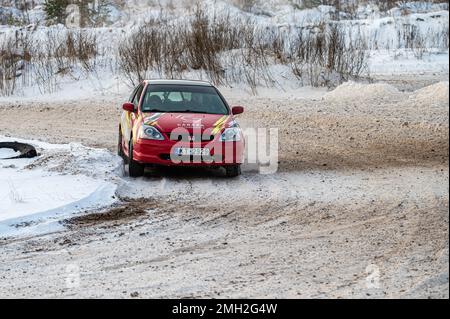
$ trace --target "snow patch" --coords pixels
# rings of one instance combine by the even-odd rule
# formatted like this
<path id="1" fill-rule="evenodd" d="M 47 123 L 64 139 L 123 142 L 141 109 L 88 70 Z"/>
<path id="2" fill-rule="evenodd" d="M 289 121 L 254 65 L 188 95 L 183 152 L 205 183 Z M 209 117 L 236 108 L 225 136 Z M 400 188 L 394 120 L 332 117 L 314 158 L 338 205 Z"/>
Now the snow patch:
<path id="1" fill-rule="evenodd" d="M 398 89 L 391 85 L 383 83 L 368 84 L 358 83 L 351 81 L 344 83 L 329 93 L 325 94 L 324 98 L 338 100 L 345 99 L 389 99 L 398 95 L 402 93 L 398 91 Z"/>
<path id="2" fill-rule="evenodd" d="M 399 168 L 395 177 L 391 170 L 379 169 L 381 178 L 373 179 L 370 184 L 366 182 L 374 172 L 355 171 L 350 174 L 344 171 L 285 172 L 268 175 L 247 172 L 236 179 L 226 179 L 203 177 L 199 178 L 191 177 L 181 178 L 177 176 L 158 178 L 152 178 L 146 177 L 130 181 L 124 180 L 123 184 L 118 187 L 117 193 L 122 196 L 135 199 L 144 198 L 154 198 L 163 197 L 168 200 L 180 201 L 196 199 L 200 203 L 226 203 L 230 198 L 244 206 L 257 205 L 261 201 L 301 202 L 305 201 L 330 204 L 338 201 L 342 204 L 352 201 L 356 198 L 363 198 L 368 194 L 374 193 L 374 189 L 378 190 L 384 201 L 389 202 L 405 196 L 405 189 L 397 187 L 396 185 L 417 185 L 417 175 L 411 172 L 418 168 Z M 424 185 L 419 188 L 411 190 L 407 195 L 413 197 L 420 196 L 419 193 L 430 186 Z M 431 188 L 431 192 L 440 192 L 435 196 L 445 196 L 445 189 L 439 190 Z M 445 179 L 442 175 L 435 175 L 436 180 Z"/>
<path id="3" fill-rule="evenodd" d="M 401 49 L 396 50 L 371 50 L 368 64 L 371 75 L 389 75 L 412 74 L 417 74 L 421 75 L 426 73 L 430 74 L 437 73 L 449 73 L 449 51 L 444 52 L 434 49 L 429 49 L 424 52 L 422 59 L 418 59 L 411 50 Z"/>
<path id="4" fill-rule="evenodd" d="M 443 81 L 423 88 L 416 91 L 412 98 L 423 101 L 427 101 L 429 103 L 444 103 L 448 108 L 449 92 L 449 81 Z"/>
<path id="5" fill-rule="evenodd" d="M 57 229 L 60 220 L 73 214 L 88 210 L 94 210 L 109 206 L 117 201 L 115 194 L 117 186 L 114 180 L 120 162 L 117 156 L 106 150 L 90 148 L 75 143 L 62 145 L 40 142 L 0 137 L 2 141 L 18 141 L 27 143 L 36 147 L 41 155 L 32 159 L 0 159 L 0 235 L 16 235 L 25 233 L 48 232 Z"/>
<path id="6" fill-rule="evenodd" d="M 0 200 L 2 203 L 0 210 L 0 221 L 1 221 L 38 213 L 59 207 L 63 207 L 68 204 L 86 197 L 95 192 L 99 187 L 104 186 L 102 182 L 86 176 L 80 175 L 63 175 L 47 172 L 41 169 L 30 170 L 9 168 L 0 170 Z"/>
<path id="7" fill-rule="evenodd" d="M 17 156 L 21 155 L 20 154 L 20 152 L 17 152 L 10 148 L 0 148 L 0 159 L 5 159 Z"/>

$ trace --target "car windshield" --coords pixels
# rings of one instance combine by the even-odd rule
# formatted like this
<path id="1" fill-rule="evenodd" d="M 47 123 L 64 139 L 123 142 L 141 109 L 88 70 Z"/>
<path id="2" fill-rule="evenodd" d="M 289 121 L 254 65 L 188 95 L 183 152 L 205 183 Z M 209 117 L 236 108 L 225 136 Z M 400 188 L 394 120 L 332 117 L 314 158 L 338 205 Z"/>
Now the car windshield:
<path id="1" fill-rule="evenodd" d="M 228 114 L 229 112 L 224 102 L 214 87 L 190 85 L 170 85 L 166 84 L 154 85 L 150 84 L 148 86 L 143 99 L 141 108 L 142 112 L 166 112 L 220 114 Z"/>

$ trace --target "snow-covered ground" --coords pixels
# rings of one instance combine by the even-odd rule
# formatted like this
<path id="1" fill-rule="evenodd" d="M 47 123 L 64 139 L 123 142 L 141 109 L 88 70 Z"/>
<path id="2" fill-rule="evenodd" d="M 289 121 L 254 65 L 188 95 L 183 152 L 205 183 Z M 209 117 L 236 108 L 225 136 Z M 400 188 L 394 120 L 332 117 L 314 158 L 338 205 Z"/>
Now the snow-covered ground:
<path id="1" fill-rule="evenodd" d="M 68 77 L 60 79 L 58 91 L 42 94 L 36 85 L 29 87 L 22 92 L 12 96 L 0 96 L 0 101 L 6 102 L 33 101 L 45 102 L 50 101 L 73 101 L 90 97 L 110 99 L 115 96 L 119 104 L 126 99 L 133 89 L 118 76 L 111 76 L 104 72 L 104 76 L 100 76 L 75 79 Z M 417 81 L 422 76 L 430 75 L 438 81 L 448 78 L 449 66 L 449 51 L 443 52 L 432 52 L 425 54 L 424 58 L 420 60 L 416 59 L 412 53 L 405 50 L 398 50 L 393 58 L 393 53 L 382 49 L 381 51 L 371 51 L 369 60 L 370 76 L 377 78 L 384 78 L 384 76 L 397 77 L 402 75 L 412 77 L 417 76 Z M 273 96 L 283 92 L 295 98 L 314 95 L 320 97 L 324 91 L 330 90 L 326 87 L 316 88 L 305 86 L 283 73 L 284 67 L 275 68 L 274 72 L 280 71 L 276 87 L 270 88 L 259 87 L 256 92 L 260 96 Z M 219 86 L 219 90 L 227 92 L 245 92 L 253 94 L 251 89 L 242 85 L 236 86 Z M 197 78 L 194 73 L 190 77 L 187 73 L 186 78 Z M 413 90 L 418 88 L 413 86 Z"/>
<path id="2" fill-rule="evenodd" d="M 31 144 L 37 148 L 39 156 L 31 159 L 4 159 L 0 159 L 0 235 L 13 235 L 46 232 L 58 229 L 58 221 L 80 211 L 97 209 L 111 205 L 117 200 L 115 196 L 116 185 L 106 174 L 118 168 L 119 160 L 107 150 L 87 148 L 77 144 L 56 145 L 37 141 L 20 140 L 0 136 L 0 141 L 18 141 Z M 2 149 L 2 154 L 7 156 L 11 155 L 11 151 Z M 71 164 L 69 159 L 76 156 L 77 165 Z M 40 161 L 45 161 L 46 165 L 40 165 Z M 64 169 L 59 165 L 65 165 Z"/>
<path id="3" fill-rule="evenodd" d="M 390 10 L 384 11 L 369 2 L 362 2 L 352 15 L 348 14 L 349 9 L 344 6 L 337 22 L 345 30 L 347 42 L 351 42 L 360 37 L 365 40 L 368 57 L 367 67 L 362 74 L 363 78 L 383 76 L 393 74 L 448 74 L 449 68 L 448 33 L 449 19 L 447 3 L 432 3 L 424 2 L 405 2 Z M 83 31 L 95 36 L 100 57 L 95 61 L 95 68 L 89 72 L 85 71 L 79 63 L 72 65 L 68 74 L 55 69 L 47 89 L 39 85 L 32 72 L 28 76 L 25 69 L 19 72 L 13 97 L 39 99 L 43 95 L 48 98 L 73 98 L 95 95 L 128 94 L 130 83 L 119 67 L 117 57 L 119 43 L 130 36 L 141 24 L 154 18 L 167 20 L 174 24 L 185 22 L 193 16 L 196 1 L 125 1 L 123 6 L 112 0 L 107 21 L 99 28 L 84 28 Z M 336 19 L 334 6 L 322 6 L 307 8 L 301 6 L 301 2 L 283 0 L 257 1 L 249 8 L 244 8 L 241 1 L 228 0 L 204 0 L 199 2 L 210 19 L 228 15 L 235 19 L 249 19 L 256 28 L 269 30 L 268 35 L 277 30 L 293 36 L 286 41 L 286 46 L 296 38 L 296 33 L 299 28 L 317 28 L 322 23 Z M 26 26 L 0 25 L 0 43 L 8 38 L 23 33 L 44 47 L 48 34 L 61 35 L 69 30 L 78 31 L 61 25 L 45 26 L 45 13 L 42 9 L 42 1 L 35 1 L 36 6 L 27 11 L 31 24 Z M 304 80 L 300 80 L 293 74 L 290 65 L 271 61 L 266 70 L 270 73 L 271 80 L 267 83 L 261 80 L 257 84 L 272 86 L 278 89 L 296 89 L 302 86 L 312 84 Z M 233 52 L 222 52 L 223 65 L 226 75 L 243 67 L 226 61 L 230 59 Z M 210 80 L 206 72 L 188 69 L 179 77 L 197 79 Z M 230 76 L 225 85 L 235 88 L 244 88 L 248 86 L 242 75 L 240 80 Z M 153 70 L 148 70 L 145 77 L 154 78 L 169 76 Z M 13 15 L 21 14 L 11 1 L 10 8 L 4 7 L 4 11 L 10 10 Z M 324 81 L 321 85 L 328 86 L 337 84 Z"/>
<path id="4" fill-rule="evenodd" d="M 368 79 L 346 82 L 330 92 L 328 87 L 313 88 L 298 81 L 287 65 L 273 64 L 268 66 L 276 82 L 271 88 L 258 87 L 258 96 L 246 85 L 234 82 L 220 88 L 231 105 L 244 105 L 247 111 L 238 118 L 243 127 L 279 127 L 279 172 L 262 176 L 246 165 L 238 179 L 224 179 L 208 172 L 168 172 L 134 179 L 123 177 L 120 158 L 114 154 L 120 105 L 132 91 L 111 59 L 116 53 L 118 41 L 129 36 L 139 23 L 156 16 L 181 21 L 191 14 L 194 1 L 128 1 L 124 8 L 115 7 L 107 24 L 87 31 L 96 34 L 103 61 L 92 73 L 82 72 L 80 65 L 74 65 L 71 74 L 55 74 L 56 90 L 44 93 L 34 81 L 29 81 L 11 96 L 0 96 L 0 141 L 19 141 L 33 144 L 41 155 L 32 159 L 3 159 L 16 154 L 10 149 L 0 149 L 0 273 L 0 295 L 22 297 L 129 297 L 224 297 L 349 298 L 448 297 L 448 55 L 448 4 L 406 3 L 385 13 L 371 5 L 360 6 L 354 17 L 341 13 L 339 21 L 353 32 L 360 29 L 369 41 L 368 75 L 376 79 L 393 79 L 388 83 L 367 84 Z M 239 1 L 203 0 L 209 14 L 224 12 L 253 19 L 258 25 L 286 29 L 328 21 L 333 15 L 334 7 L 326 6 L 299 10 L 298 1 L 280 0 L 257 1 L 256 6 L 244 10 Z M 25 28 L 41 39 L 47 31 L 66 30 L 63 26 L 44 26 L 41 0 L 36 0 L 37 6 L 29 12 L 31 24 L 27 26 L 0 26 L 0 40 Z M 402 29 L 406 24 L 424 37 L 425 48 L 407 49 Z M 367 270 L 370 265 L 381 271 L 380 288 L 368 289 L 366 285 Z M 68 266 L 76 266 L 82 279 L 77 287 L 64 286 Z M 183 74 L 187 78 L 200 78 L 204 73 L 190 70 Z M 12 5 L 0 9 L 21 16 Z M 42 281 L 42 273 L 53 275 Z"/>
<path id="5" fill-rule="evenodd" d="M 7 148 L 1 148 L 0 151 L 0 159 L 5 159 L 13 157 L 20 155 L 20 152 L 16 151 L 13 150 L 15 149 Z"/>
<path id="6" fill-rule="evenodd" d="M 388 126 L 380 131 L 385 132 L 392 130 L 393 137 L 381 143 L 401 144 L 413 137 L 401 137 L 405 133 L 402 122 L 421 123 L 418 129 L 430 128 L 434 131 L 425 134 L 428 144 L 446 128 L 444 124 L 448 119 L 448 80 L 411 92 L 402 92 L 392 85 L 382 83 L 370 84 L 348 82 L 329 92 L 323 89 L 305 88 L 282 92 L 274 90 L 263 90 L 256 101 L 248 92 L 231 89 L 222 90 L 226 97 L 231 97 L 230 102 L 248 105 L 242 124 L 251 127 L 278 127 L 282 121 L 280 147 L 281 160 L 280 169 L 286 171 L 270 176 L 258 176 L 251 165 L 244 166 L 244 175 L 238 181 L 226 181 L 206 176 L 195 181 L 195 188 L 190 182 L 183 179 L 158 178 L 132 179 L 124 178 L 121 169 L 121 159 L 106 149 L 86 147 L 69 141 L 74 140 L 114 150 L 116 139 L 116 122 L 119 114 L 113 101 L 117 98 L 110 95 L 107 100 L 70 99 L 66 96 L 46 100 L 42 96 L 39 102 L 32 99 L 9 100 L 6 104 L 15 103 L 23 106 L 19 109 L 12 106 L 1 115 L 14 124 L 26 117 L 31 121 L 23 124 L 27 127 L 26 133 L 48 139 L 69 142 L 69 144 L 52 144 L 36 141 L 18 140 L 34 144 L 41 155 L 33 159 L 0 160 L 0 226 L 0 233 L 18 224 L 49 229 L 45 220 L 49 220 L 51 225 L 71 213 L 78 213 L 107 206 L 115 202 L 118 198 L 132 198 L 171 197 L 179 199 L 185 196 L 198 198 L 221 197 L 215 194 L 219 188 L 223 190 L 224 200 L 232 193 L 233 198 L 244 200 L 257 188 L 271 191 L 261 192 L 261 196 L 288 201 L 298 198 L 299 194 L 318 201 L 323 197 L 330 201 L 343 197 L 348 190 L 340 188 L 341 183 L 354 185 L 360 196 L 370 192 L 371 185 L 361 185 L 361 179 L 335 172 L 326 178 L 330 182 L 324 185 L 315 173 L 295 171 L 299 156 L 303 159 L 307 154 L 286 156 L 294 150 L 316 149 L 309 144 L 323 143 L 326 136 L 309 135 L 323 125 L 328 113 L 342 116 L 341 123 L 351 120 L 347 127 L 364 127 L 361 132 L 345 132 L 349 136 L 337 144 L 332 139 L 325 149 L 331 150 L 351 141 L 357 136 L 364 136 L 364 130 L 373 126 L 374 117 L 390 114 L 389 121 L 399 121 L 392 127 Z M 299 146 L 286 134 L 290 127 L 295 127 L 299 121 L 311 127 L 303 131 Z M 8 132 L 24 133 L 14 125 L 5 125 L 1 128 Z M 316 125 L 302 117 L 308 115 L 318 117 Z M 0 158 L 12 155 L 13 150 L 3 149 Z M 332 160 L 325 157 L 312 160 L 315 164 Z M 342 157 L 352 151 L 344 149 L 335 152 Z M 405 154 L 388 156 L 399 162 Z M 12 141 L 16 138 L 0 136 L 0 141 Z M 365 142 L 361 141 L 359 152 L 364 153 Z M 368 159 L 362 156 L 358 164 L 367 163 Z M 67 118 L 75 118 L 76 122 L 68 123 Z M 369 118 L 366 124 L 360 116 Z M 387 195 L 401 196 L 391 191 Z M 37 231 L 29 226 L 26 231 Z M 62 119 L 59 114 L 69 114 Z M 85 112 L 90 106 L 92 113 Z M 90 114 L 98 114 L 95 119 Z M 291 134 L 299 134 L 294 130 Z M 350 107 L 356 103 L 357 107 Z"/>
<path id="7" fill-rule="evenodd" d="M 276 298 L 448 298 L 448 80 L 411 92 L 404 92 L 386 83 L 369 84 L 349 82 L 330 92 L 309 88 L 286 92 L 264 89 L 258 97 L 232 89 L 222 91 L 231 104 L 243 104 L 247 110 L 238 118 L 243 127 L 279 127 L 279 173 L 264 176 L 246 168 L 238 179 L 226 179 L 206 171 L 168 170 L 136 179 L 122 177 L 117 156 L 113 154 L 117 139 L 117 121 L 120 109 L 115 96 L 69 100 L 9 100 L 0 103 L 0 134 L 52 141 L 55 145 L 32 141 L 42 155 L 26 164 L 14 168 L 0 167 L 0 172 L 21 181 L 36 174 L 33 183 L 52 182 L 38 190 L 46 201 L 52 198 L 43 190 L 55 188 L 57 179 L 76 188 L 83 205 L 91 197 L 78 187 L 81 180 L 86 185 L 86 193 L 92 191 L 96 202 L 83 209 L 73 209 L 78 200 L 72 198 L 60 209 L 40 212 L 0 222 L 0 273 L 0 295 L 7 297 L 54 297 L 127 298 L 131 297 Z M 114 200 L 92 189 L 87 181 L 110 188 L 121 202 L 108 207 Z M 371 269 L 380 270 L 379 287 L 368 287 L 366 277 Z M 67 285 L 67 277 L 79 274 L 79 285 Z M 62 200 L 69 198 L 70 188 L 65 186 L 61 191 Z M 1 193 L 9 192 L 9 184 L 0 184 Z M 97 149 L 69 143 L 75 140 Z M 13 185 L 24 194 L 25 184 Z M 17 210 L 19 203 L 9 206 Z"/>
<path id="8" fill-rule="evenodd" d="M 371 51 L 369 61 L 369 70 L 372 76 L 387 75 L 415 74 L 420 75 L 426 73 L 439 73 L 448 74 L 449 70 L 449 50 L 440 52 L 434 51 L 425 54 L 422 59 L 417 59 L 412 52 L 402 49 L 404 50 L 396 50 L 395 52 L 384 50 Z"/>

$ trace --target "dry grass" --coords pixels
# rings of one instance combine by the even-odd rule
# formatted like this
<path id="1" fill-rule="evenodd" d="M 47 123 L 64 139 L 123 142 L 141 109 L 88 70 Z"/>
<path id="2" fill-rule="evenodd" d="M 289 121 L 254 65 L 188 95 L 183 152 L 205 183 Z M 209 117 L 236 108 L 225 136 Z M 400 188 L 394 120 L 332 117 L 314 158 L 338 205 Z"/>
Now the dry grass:
<path id="1" fill-rule="evenodd" d="M 2 41 L 0 41 L 0 95 L 10 95 L 14 93 L 18 87 L 24 87 L 36 82 L 41 93 L 49 93 L 54 92 L 57 88 L 57 75 L 66 74 L 70 74 L 72 70 L 72 65 L 80 65 L 83 70 L 87 73 L 93 72 L 95 68 L 96 58 L 98 55 L 97 40 L 95 35 L 81 30 L 77 31 L 66 31 L 62 32 L 50 30 L 41 38 L 34 38 L 31 32 L 18 32 Z"/>
<path id="2" fill-rule="evenodd" d="M 397 40 L 382 46 L 378 44 L 376 37 L 366 38 L 359 33 L 351 35 L 350 26 L 346 28 L 337 21 L 324 22 L 296 28 L 288 28 L 277 26 L 261 26 L 245 15 L 233 16 L 229 13 L 210 17 L 201 6 L 196 6 L 186 20 L 181 21 L 161 15 L 139 26 L 116 43 L 100 47 L 105 41 L 98 41 L 95 29 L 63 30 L 51 27 L 44 36 L 35 36 L 33 30 L 23 30 L 10 37 L 0 39 L 0 95 L 10 95 L 36 82 L 41 92 L 53 92 L 58 89 L 58 77 L 69 76 L 77 79 L 83 76 L 97 76 L 97 70 L 108 67 L 113 73 L 123 75 L 130 85 L 135 85 L 143 79 L 157 76 L 167 78 L 182 78 L 187 75 L 209 80 L 216 84 L 243 84 L 255 92 L 258 86 L 277 86 L 275 73 L 280 65 L 291 72 L 288 77 L 296 77 L 302 85 L 333 86 L 352 78 L 357 78 L 366 74 L 367 58 L 366 49 L 409 49 L 419 60 L 426 55 L 430 47 L 444 50 L 448 49 L 449 37 L 448 26 L 439 31 L 420 32 L 413 24 L 396 24 L 397 35 L 392 38 Z M 303 5 L 331 4 L 348 13 L 352 10 L 348 2 L 318 1 L 305 1 Z M 254 11 L 261 3 L 257 1 L 235 0 L 236 6 Z M 386 8 L 393 4 L 386 1 Z"/>
<path id="3" fill-rule="evenodd" d="M 363 39 L 354 39 L 353 44 L 345 45 L 345 31 L 335 25 L 324 23 L 313 29 L 301 29 L 294 33 L 274 27 L 261 29 L 257 27 L 252 20 L 241 18 L 233 18 L 228 15 L 217 17 L 207 17 L 202 8 L 197 7 L 191 20 L 185 24 L 172 25 L 165 19 L 152 20 L 138 29 L 121 43 L 119 49 L 119 63 L 130 84 L 134 85 L 156 71 L 160 76 L 170 78 L 181 77 L 185 71 L 198 71 L 204 73 L 209 80 L 216 84 L 243 82 L 255 91 L 257 85 L 274 86 L 274 80 L 269 68 L 273 64 L 290 65 L 295 75 L 304 82 L 316 86 L 324 84 L 317 79 L 319 74 L 326 74 L 331 82 L 330 74 L 340 82 L 351 77 L 357 77 L 363 72 L 367 58 Z"/>

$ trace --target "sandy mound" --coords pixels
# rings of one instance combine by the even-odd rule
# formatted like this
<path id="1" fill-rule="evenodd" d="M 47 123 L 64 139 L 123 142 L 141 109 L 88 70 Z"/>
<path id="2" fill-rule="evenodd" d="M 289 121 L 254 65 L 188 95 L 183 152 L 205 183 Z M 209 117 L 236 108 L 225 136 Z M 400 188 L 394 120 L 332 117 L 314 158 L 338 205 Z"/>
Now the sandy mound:
<path id="1" fill-rule="evenodd" d="M 325 99 L 343 100 L 352 99 L 389 99 L 400 94 L 402 94 L 393 86 L 385 83 L 367 84 L 358 83 L 350 81 L 339 86 L 334 90 L 330 92 L 325 95 Z"/>
<path id="2" fill-rule="evenodd" d="M 449 81 L 442 81 L 415 91 L 411 98 L 414 98 L 418 100 L 422 100 L 426 101 L 430 103 L 446 103 L 448 106 L 449 94 Z"/>

